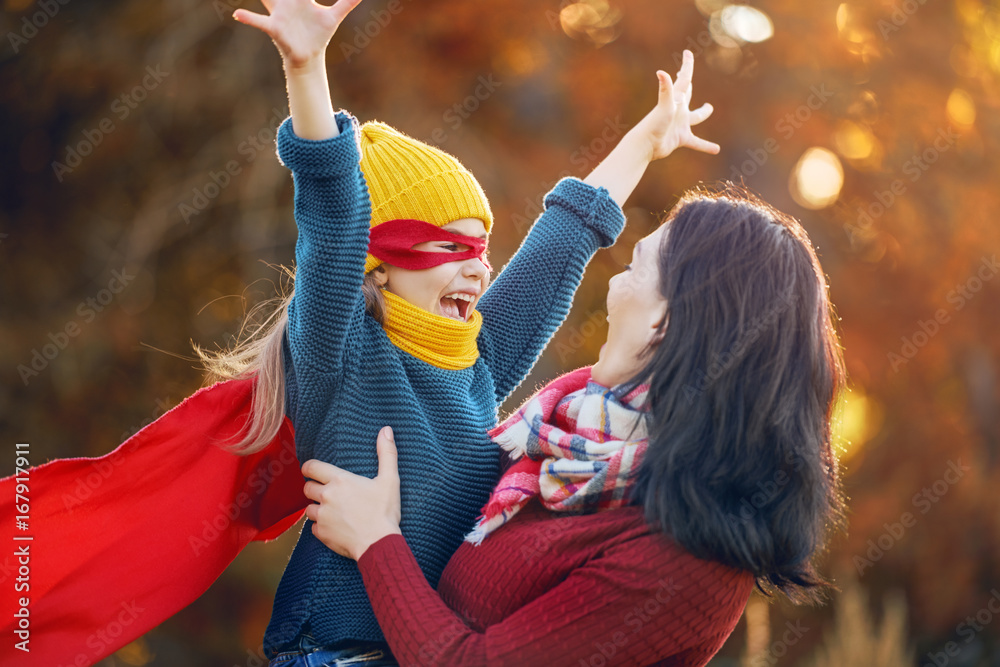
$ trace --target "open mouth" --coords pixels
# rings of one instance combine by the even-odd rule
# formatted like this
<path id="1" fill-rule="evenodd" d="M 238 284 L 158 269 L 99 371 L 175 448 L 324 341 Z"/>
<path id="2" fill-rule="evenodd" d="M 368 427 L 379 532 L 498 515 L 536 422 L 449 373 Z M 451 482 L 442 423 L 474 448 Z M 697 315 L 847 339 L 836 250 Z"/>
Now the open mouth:
<path id="1" fill-rule="evenodd" d="M 473 303 L 476 297 L 473 295 L 459 292 L 446 295 L 440 299 L 440 306 L 441 314 L 447 317 L 463 322 L 467 322 L 472 309 Z"/>

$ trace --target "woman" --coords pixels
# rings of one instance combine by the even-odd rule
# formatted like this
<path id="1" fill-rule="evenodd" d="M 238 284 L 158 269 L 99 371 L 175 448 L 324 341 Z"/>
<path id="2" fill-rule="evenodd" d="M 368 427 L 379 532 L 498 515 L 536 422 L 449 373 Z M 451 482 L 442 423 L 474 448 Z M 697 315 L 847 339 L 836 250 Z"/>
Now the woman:
<path id="1" fill-rule="evenodd" d="M 357 561 L 377 618 L 399 664 L 496 665 L 706 664 L 732 632 L 755 582 L 765 594 L 780 593 L 797 603 L 819 601 L 830 586 L 817 572 L 812 561 L 825 545 L 828 527 L 842 526 L 844 505 L 831 443 L 830 413 L 845 378 L 824 275 L 807 235 L 797 221 L 742 190 L 729 185 L 716 192 L 690 192 L 684 196 L 661 227 L 635 245 L 632 264 L 609 282 L 608 338 L 595 365 L 564 376 L 544 389 L 493 433 L 517 462 L 501 479 L 473 536 L 452 555 L 435 592 L 423 579 L 398 528 L 400 516 L 394 444 L 388 427 L 378 436 L 379 475 L 371 480 L 312 459 L 303 465 L 313 533 L 331 549 Z"/>

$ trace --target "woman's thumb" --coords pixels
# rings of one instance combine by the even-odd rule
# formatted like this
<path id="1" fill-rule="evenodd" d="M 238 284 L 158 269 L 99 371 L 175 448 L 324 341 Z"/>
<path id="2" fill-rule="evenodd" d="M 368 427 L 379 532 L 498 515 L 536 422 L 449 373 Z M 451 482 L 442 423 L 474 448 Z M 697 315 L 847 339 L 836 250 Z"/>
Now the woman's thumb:
<path id="1" fill-rule="evenodd" d="M 397 464 L 397 452 L 392 428 L 386 425 L 379 433 L 377 441 L 377 451 L 379 466 L 378 475 L 389 474 L 396 476 L 398 475 Z"/>

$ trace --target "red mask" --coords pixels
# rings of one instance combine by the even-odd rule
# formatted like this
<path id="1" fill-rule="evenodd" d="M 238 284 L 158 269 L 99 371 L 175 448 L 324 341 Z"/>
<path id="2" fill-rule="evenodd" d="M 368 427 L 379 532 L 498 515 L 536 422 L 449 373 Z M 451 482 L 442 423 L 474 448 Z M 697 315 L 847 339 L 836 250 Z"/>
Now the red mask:
<path id="1" fill-rule="evenodd" d="M 383 262 L 409 270 L 422 270 L 450 262 L 478 258 L 491 272 L 492 269 L 487 259 L 487 240 L 453 233 L 425 221 L 406 219 L 396 219 L 379 224 L 371 229 L 368 252 Z M 429 241 L 446 241 L 469 246 L 469 250 L 458 252 L 438 252 L 415 250 L 414 246 Z"/>

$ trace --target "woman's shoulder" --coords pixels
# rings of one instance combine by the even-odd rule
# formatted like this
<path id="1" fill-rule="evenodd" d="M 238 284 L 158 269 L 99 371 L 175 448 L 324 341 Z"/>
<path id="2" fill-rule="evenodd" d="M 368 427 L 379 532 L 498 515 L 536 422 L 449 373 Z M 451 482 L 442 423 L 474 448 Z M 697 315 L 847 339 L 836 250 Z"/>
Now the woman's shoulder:
<path id="1" fill-rule="evenodd" d="M 623 527 L 622 538 L 633 547 L 643 546 L 649 555 L 659 560 L 667 560 L 675 567 L 682 568 L 687 571 L 700 571 L 712 576 L 724 576 L 728 578 L 754 577 L 748 571 L 728 565 L 716 559 L 696 556 L 658 527 L 652 525 L 647 521 L 644 510 L 639 506 L 632 505 L 619 509 L 620 513 L 616 517 L 613 512 L 604 512 L 609 520 L 619 521 Z"/>

